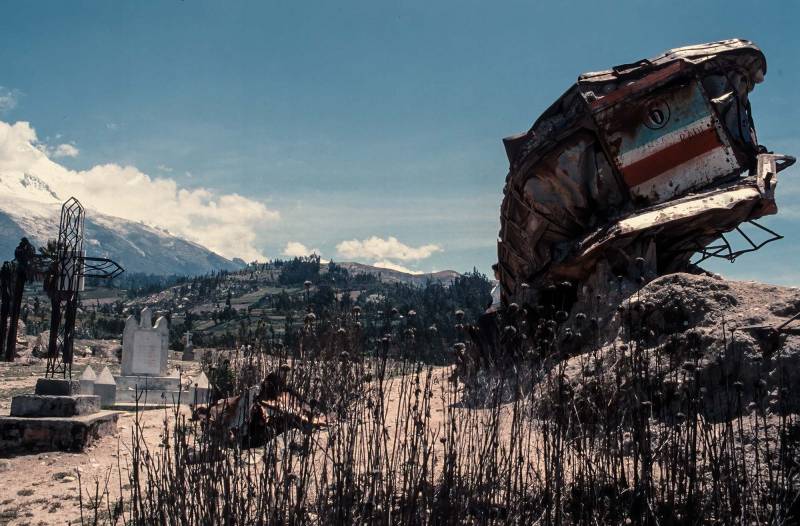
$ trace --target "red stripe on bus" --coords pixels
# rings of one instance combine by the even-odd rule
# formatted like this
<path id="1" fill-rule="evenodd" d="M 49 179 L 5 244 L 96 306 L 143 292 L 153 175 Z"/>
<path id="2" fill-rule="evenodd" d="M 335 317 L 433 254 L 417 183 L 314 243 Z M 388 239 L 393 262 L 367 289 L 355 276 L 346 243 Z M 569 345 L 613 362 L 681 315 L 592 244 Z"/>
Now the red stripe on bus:
<path id="1" fill-rule="evenodd" d="M 651 155 L 621 168 L 626 183 L 631 187 L 636 186 L 656 177 L 662 173 L 674 167 L 691 160 L 712 150 L 723 146 L 714 128 L 709 128 L 680 142 L 669 146 Z"/>

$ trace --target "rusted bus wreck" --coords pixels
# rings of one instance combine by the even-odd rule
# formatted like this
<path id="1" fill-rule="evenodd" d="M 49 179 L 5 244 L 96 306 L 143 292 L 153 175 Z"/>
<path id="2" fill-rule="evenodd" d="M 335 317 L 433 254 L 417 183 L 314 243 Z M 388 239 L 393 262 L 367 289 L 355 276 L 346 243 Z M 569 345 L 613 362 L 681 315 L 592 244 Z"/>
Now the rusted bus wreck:
<path id="1" fill-rule="evenodd" d="M 583 303 L 614 288 L 621 290 L 623 281 L 632 287 L 659 275 L 690 269 L 693 256 L 734 258 L 780 236 L 752 221 L 777 212 L 775 194 L 778 172 L 795 162 L 792 156 L 771 154 L 758 142 L 747 95 L 763 80 L 767 70 L 765 55 L 752 42 L 737 39 L 673 49 L 657 57 L 615 67 L 606 71 L 585 74 L 536 120 L 529 132 L 504 140 L 510 166 L 502 201 L 498 254 L 504 302 L 533 305 L 548 303 L 546 291 L 567 288 L 572 301 Z M 746 247 L 736 251 L 724 236 L 734 230 L 744 235 Z M 759 241 L 747 236 L 739 225 L 751 221 L 764 234 Z"/>

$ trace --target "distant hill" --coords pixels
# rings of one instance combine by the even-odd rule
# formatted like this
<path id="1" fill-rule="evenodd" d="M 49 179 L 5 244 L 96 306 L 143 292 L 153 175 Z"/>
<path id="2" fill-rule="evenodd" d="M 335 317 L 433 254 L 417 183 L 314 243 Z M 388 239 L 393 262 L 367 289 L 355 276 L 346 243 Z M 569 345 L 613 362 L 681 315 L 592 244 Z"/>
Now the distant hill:
<path id="1" fill-rule="evenodd" d="M 379 267 L 355 262 L 336 262 L 336 264 L 346 269 L 351 275 L 360 273 L 378 276 L 380 280 L 385 283 L 391 283 L 400 282 L 413 284 L 417 286 L 423 286 L 428 282 L 439 282 L 443 284 L 450 284 L 462 274 L 452 270 L 445 270 L 432 273 L 412 274 L 396 270 Z M 323 271 L 327 266 L 323 265 Z"/>

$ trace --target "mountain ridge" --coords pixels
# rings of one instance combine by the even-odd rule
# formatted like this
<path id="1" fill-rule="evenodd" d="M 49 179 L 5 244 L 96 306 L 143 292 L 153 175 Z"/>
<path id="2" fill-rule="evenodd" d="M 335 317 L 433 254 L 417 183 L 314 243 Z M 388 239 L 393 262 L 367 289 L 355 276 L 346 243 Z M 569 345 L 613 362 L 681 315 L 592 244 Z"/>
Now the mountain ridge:
<path id="1" fill-rule="evenodd" d="M 165 231 L 143 223 L 103 214 L 87 209 L 85 218 L 84 249 L 89 256 L 113 258 L 129 272 L 159 275 L 199 275 L 218 270 L 238 270 L 242 265 L 226 258 L 195 242 L 184 239 Z M 13 173 L 0 173 L 0 258 L 12 260 L 14 250 L 22 236 L 27 237 L 36 246 L 44 246 L 48 240 L 57 238 L 60 218 L 61 198 L 46 181 L 29 172 Z"/>

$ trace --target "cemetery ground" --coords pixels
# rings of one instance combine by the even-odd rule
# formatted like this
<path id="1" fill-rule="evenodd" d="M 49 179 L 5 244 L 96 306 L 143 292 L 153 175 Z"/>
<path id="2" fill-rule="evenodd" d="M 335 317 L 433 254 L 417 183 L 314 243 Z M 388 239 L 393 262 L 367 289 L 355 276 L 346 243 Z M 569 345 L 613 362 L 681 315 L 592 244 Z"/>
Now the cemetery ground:
<path id="1" fill-rule="evenodd" d="M 4 481 L 0 486 L 0 525 L 73 524 L 80 524 L 81 519 L 78 476 L 80 474 L 84 500 L 92 498 L 96 481 L 109 491 L 107 498 L 116 499 L 120 493 L 120 469 L 122 465 L 122 488 L 127 487 L 127 468 L 124 467 L 129 457 L 131 431 L 136 415 L 132 412 L 122 412 L 119 417 L 116 435 L 102 437 L 93 443 L 84 451 L 77 453 L 56 451 L 14 455 L 0 459 L 0 478 Z M 45 360 L 33 359 L 0 364 L 0 414 L 7 415 L 10 409 L 11 398 L 15 395 L 33 392 L 36 380 L 44 376 Z M 158 444 L 165 416 L 172 413 L 171 409 L 142 411 L 139 416 L 145 439 L 152 444 Z M 79 356 L 75 359 L 76 378 L 89 363 L 98 372 L 107 365 L 114 375 L 119 373 L 119 361 L 112 357 Z M 189 374 L 196 374 L 199 364 L 170 360 L 170 367 L 180 366 Z M 98 342 L 78 340 L 77 346 L 81 348 Z M 110 348 L 119 343 L 111 341 L 103 343 Z"/>

